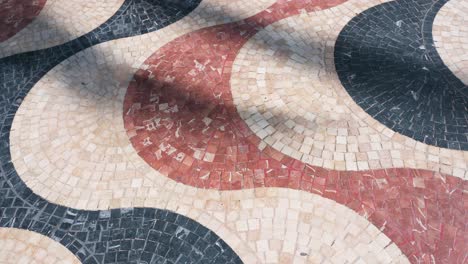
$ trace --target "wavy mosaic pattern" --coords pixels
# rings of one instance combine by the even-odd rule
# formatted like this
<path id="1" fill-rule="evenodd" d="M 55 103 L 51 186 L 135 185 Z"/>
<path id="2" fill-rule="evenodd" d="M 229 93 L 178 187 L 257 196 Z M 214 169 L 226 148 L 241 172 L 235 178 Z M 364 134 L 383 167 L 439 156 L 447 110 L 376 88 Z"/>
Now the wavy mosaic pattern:
<path id="1" fill-rule="evenodd" d="M 346 92 L 334 67 L 335 40 L 339 42 L 348 26 L 371 10 L 394 4 L 383 1 L 260 1 L 254 4 L 244 0 L 220 2 L 206 0 L 200 4 L 188 1 L 160 3 L 149 1 L 126 1 L 115 15 L 97 29 L 75 40 L 53 48 L 17 55 L 0 60 L 8 69 L 0 80 L 6 92 L 3 100 L 7 114 L 3 123 L 2 168 L 0 226 L 32 230 L 57 240 L 85 263 L 138 263 L 142 262 L 195 263 L 296 263 L 328 261 L 339 263 L 348 262 L 387 263 L 425 262 L 464 263 L 466 242 L 464 195 L 466 191 L 466 152 L 429 146 L 394 132 L 366 114 Z M 321 95 L 325 103 L 320 108 L 307 104 L 308 113 L 317 113 L 318 120 L 306 115 L 299 108 Z M 341 111 L 350 111 L 355 121 L 323 121 L 322 116 L 340 119 Z M 428 1 L 413 2 L 410 17 L 428 7 Z M 404 148 L 413 149 L 408 156 L 416 161 L 398 163 Z M 294 89 L 302 86 L 305 93 L 296 99 Z M 323 138 L 314 125 L 330 134 Z M 325 150 L 333 152 L 332 157 L 326 160 Z M 375 152 L 380 163 L 371 162 Z M 94 211 L 71 208 L 101 209 Z"/>

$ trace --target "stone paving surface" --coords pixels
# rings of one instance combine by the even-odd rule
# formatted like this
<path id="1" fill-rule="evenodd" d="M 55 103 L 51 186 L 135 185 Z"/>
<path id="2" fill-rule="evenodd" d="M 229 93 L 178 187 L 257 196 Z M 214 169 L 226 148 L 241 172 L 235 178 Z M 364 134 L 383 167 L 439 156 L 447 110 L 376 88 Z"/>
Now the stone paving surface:
<path id="1" fill-rule="evenodd" d="M 198 1 L 192 0 L 160 1 L 150 0 L 76 1 L 47 0 L 0 3 L 8 18 L 1 26 L 5 35 L 0 44 L 0 63 L 1 114 L 0 243 L 19 251 L 0 250 L 0 260 L 21 254 L 24 263 L 53 263 L 64 258 L 85 263 L 465 263 L 467 259 L 466 202 L 468 170 L 467 133 L 468 101 L 464 52 L 468 40 L 464 30 L 464 1 L 452 0 L 324 0 Z"/>

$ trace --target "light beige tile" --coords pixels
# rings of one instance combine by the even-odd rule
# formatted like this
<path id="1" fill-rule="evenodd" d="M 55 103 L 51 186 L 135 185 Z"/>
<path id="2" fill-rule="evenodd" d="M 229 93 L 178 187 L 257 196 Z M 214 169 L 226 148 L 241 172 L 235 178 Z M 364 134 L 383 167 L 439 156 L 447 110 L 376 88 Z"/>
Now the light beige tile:
<path id="1" fill-rule="evenodd" d="M 40 234 L 30 231 L 11 228 L 0 228 L 0 263 L 11 264 L 62 264 L 76 264 L 81 263 L 78 258 L 62 245 L 60 243 Z"/>

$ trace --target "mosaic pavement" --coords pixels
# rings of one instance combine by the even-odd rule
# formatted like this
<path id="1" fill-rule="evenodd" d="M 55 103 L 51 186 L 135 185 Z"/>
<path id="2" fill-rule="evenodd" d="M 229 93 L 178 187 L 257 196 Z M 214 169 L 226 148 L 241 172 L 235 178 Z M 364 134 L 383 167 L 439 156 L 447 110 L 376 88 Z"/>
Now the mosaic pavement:
<path id="1" fill-rule="evenodd" d="M 0 1 L 0 263 L 468 263 L 467 203 L 468 155 L 468 6 L 465 0 L 117 0 L 102 1 L 50 0 Z"/>

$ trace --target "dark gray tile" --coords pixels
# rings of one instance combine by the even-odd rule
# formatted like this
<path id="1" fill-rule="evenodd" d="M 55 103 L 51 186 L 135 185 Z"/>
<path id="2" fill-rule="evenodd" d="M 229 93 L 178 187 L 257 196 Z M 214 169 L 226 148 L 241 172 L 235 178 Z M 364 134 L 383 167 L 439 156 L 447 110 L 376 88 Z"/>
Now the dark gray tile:
<path id="1" fill-rule="evenodd" d="M 359 106 L 378 121 L 397 132 L 421 142 L 439 147 L 460 150 L 468 150 L 468 87 L 455 77 L 443 63 L 434 46 L 432 35 L 432 24 L 438 11 L 448 0 L 399 0 L 382 4 L 367 10 L 353 18 L 341 32 L 335 46 L 335 64 L 340 80 L 347 91 Z"/>

